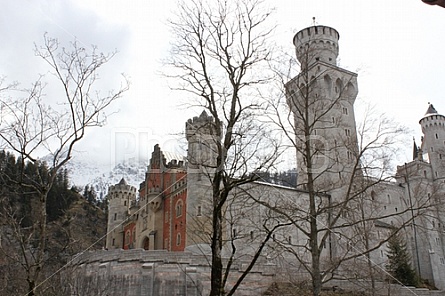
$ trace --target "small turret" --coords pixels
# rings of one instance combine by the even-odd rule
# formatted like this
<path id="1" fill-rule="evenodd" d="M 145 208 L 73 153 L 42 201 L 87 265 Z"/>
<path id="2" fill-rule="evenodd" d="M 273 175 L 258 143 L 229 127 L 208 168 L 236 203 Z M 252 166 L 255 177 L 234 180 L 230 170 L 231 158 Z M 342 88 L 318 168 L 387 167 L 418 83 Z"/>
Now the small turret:
<path id="1" fill-rule="evenodd" d="M 445 116 L 439 114 L 432 104 L 429 104 L 428 108 L 423 118 L 419 122 L 421 126 L 424 135 L 422 143 L 422 151 L 428 154 L 428 159 L 431 165 L 433 172 L 433 179 L 445 178 Z"/>
<path id="2" fill-rule="evenodd" d="M 106 247 L 109 249 L 122 247 L 123 237 L 123 233 L 122 224 L 128 216 L 130 208 L 135 202 L 136 200 L 137 189 L 130 185 L 129 186 L 123 177 L 118 184 L 109 186 L 107 197 L 108 203 L 108 213 L 107 234 Z"/>

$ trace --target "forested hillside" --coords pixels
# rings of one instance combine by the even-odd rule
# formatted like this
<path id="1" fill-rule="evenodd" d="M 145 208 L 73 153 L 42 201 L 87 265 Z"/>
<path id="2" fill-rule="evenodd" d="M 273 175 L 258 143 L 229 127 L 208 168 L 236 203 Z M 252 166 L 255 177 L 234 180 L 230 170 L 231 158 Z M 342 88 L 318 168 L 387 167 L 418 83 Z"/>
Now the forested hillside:
<path id="1" fill-rule="evenodd" d="M 26 295 L 27 284 L 25 275 L 28 268 L 32 268 L 37 250 L 33 247 L 39 237 L 36 215 L 40 213 L 38 199 L 34 186 L 45 183 L 40 179 L 48 178 L 48 166 L 44 162 L 36 164 L 18 159 L 12 154 L 0 150 L 0 295 Z M 106 213 L 95 204 L 95 199 L 88 190 L 84 190 L 88 195 L 88 199 L 79 194 L 78 189 L 71 187 L 67 170 L 63 169 L 58 172 L 52 187 L 48 193 L 46 206 L 48 238 L 45 249 L 44 263 L 42 268 L 41 289 L 45 295 L 56 295 L 60 285 L 59 270 L 73 255 L 86 250 L 102 248 L 104 243 L 102 239 L 106 231 Z"/>

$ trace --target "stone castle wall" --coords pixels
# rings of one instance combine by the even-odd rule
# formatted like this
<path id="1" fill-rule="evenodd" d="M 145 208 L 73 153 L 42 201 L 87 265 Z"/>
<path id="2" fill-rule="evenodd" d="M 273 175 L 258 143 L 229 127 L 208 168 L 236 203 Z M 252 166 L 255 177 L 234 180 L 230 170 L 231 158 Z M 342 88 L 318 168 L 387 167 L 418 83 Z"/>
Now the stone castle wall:
<path id="1" fill-rule="evenodd" d="M 64 295 L 86 295 L 131 296 L 141 295 L 148 296 L 172 296 L 176 295 L 187 296 L 208 295 L 210 290 L 210 270 L 209 263 L 206 257 L 186 252 L 170 252 L 158 250 L 147 251 L 139 249 L 131 250 L 106 250 L 83 253 L 74 259 L 65 271 L 65 286 L 68 290 L 64 291 Z M 260 295 L 274 282 L 275 266 L 260 264 L 251 271 L 237 290 L 236 295 L 249 296 Z M 235 263 L 228 281 L 229 286 L 233 285 L 248 265 L 241 263 Z"/>
<path id="2" fill-rule="evenodd" d="M 84 253 L 74 258 L 64 272 L 63 295 L 130 296 L 189 296 L 208 295 L 210 288 L 210 270 L 208 258 L 188 252 L 170 252 L 158 250 L 146 251 L 141 249 L 125 250 L 116 249 L 88 252 Z M 235 295 L 244 296 L 261 296 L 274 282 L 278 282 L 293 278 L 292 282 L 296 282 L 295 276 L 307 280 L 307 276 L 298 272 L 284 271 L 275 265 L 260 262 L 251 271 L 237 290 Z M 404 287 L 397 285 L 380 282 L 375 282 L 375 296 L 402 296 L 409 295 L 432 296 L 445 296 L 445 291 L 435 291 L 410 287 Z M 341 280 L 333 280 L 324 285 L 324 290 L 337 290 L 354 291 L 364 295 L 370 290 L 370 282 L 362 280 L 351 281 Z M 227 286 L 233 285 L 247 266 L 247 262 L 238 262 L 233 265 Z"/>

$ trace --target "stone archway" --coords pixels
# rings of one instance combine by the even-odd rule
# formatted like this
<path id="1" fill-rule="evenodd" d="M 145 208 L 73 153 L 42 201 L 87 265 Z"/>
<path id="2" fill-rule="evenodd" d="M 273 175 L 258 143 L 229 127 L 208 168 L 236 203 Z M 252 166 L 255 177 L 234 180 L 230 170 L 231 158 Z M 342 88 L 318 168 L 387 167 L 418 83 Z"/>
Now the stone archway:
<path id="1" fill-rule="evenodd" d="M 147 237 L 145 237 L 142 243 L 142 248 L 145 250 L 149 250 L 149 238 Z"/>

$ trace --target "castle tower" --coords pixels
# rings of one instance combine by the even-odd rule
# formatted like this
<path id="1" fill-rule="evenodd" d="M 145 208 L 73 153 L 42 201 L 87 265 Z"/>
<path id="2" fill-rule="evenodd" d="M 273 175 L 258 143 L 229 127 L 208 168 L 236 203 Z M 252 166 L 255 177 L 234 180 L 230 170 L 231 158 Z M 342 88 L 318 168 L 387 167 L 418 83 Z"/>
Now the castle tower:
<path id="1" fill-rule="evenodd" d="M 215 169 L 216 157 L 217 150 L 216 141 L 218 140 L 213 117 L 208 115 L 204 110 L 199 117 L 195 117 L 186 121 L 186 138 L 188 142 L 187 163 L 188 163 L 187 172 L 187 203 L 186 207 L 187 211 L 187 246 L 208 242 L 208 233 L 207 229 L 211 226 L 211 216 L 207 214 L 211 212 L 212 205 L 211 203 L 212 189 L 210 179 Z"/>
<path id="2" fill-rule="evenodd" d="M 296 55 L 298 60 L 302 66 L 304 65 L 310 67 L 314 62 L 320 61 L 335 66 L 337 65 L 336 60 L 338 56 L 338 46 L 339 34 L 335 29 L 325 26 L 314 26 L 303 29 L 294 36 L 293 42 L 296 50 Z"/>
<path id="3" fill-rule="evenodd" d="M 123 230 L 123 226 L 122 224 L 128 217 L 131 205 L 136 201 L 136 188 L 127 184 L 123 177 L 118 184 L 110 186 L 106 197 L 108 201 L 108 215 L 106 249 L 122 248 L 124 239 Z"/>
<path id="4" fill-rule="evenodd" d="M 430 104 L 426 113 L 424 117 L 419 121 L 424 135 L 421 148 L 423 152 L 428 154 L 428 159 L 431 165 L 432 171 L 432 175 L 434 180 L 445 178 L 445 116 L 439 114 L 432 104 Z"/>
<path id="5" fill-rule="evenodd" d="M 357 74 L 338 67 L 336 61 L 338 54 L 338 46 L 339 34 L 335 29 L 325 26 L 312 26 L 299 31 L 294 37 L 293 42 L 295 46 L 297 58 L 300 64 L 300 73 L 286 84 L 287 103 L 295 118 L 295 132 L 297 151 L 298 186 L 305 187 L 307 183 L 307 173 L 309 169 L 314 176 L 316 189 L 323 191 L 334 187 L 341 186 L 342 180 L 346 180 L 352 171 L 354 166 L 358 148 L 354 110 L 354 102 L 358 93 Z M 309 167 L 307 163 L 305 143 L 309 143 L 313 150 Z"/>

